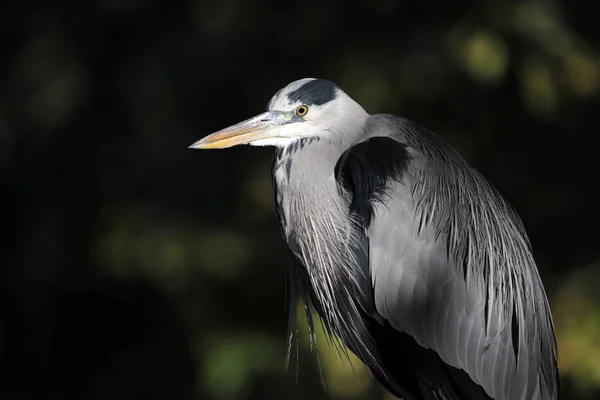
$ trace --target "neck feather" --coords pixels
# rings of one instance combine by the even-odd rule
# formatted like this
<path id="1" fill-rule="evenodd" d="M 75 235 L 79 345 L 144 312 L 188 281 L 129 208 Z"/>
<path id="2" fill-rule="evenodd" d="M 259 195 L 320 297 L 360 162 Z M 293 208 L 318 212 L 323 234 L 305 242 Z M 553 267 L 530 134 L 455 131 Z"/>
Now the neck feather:
<path id="1" fill-rule="evenodd" d="M 356 224 L 352 219 L 349 209 L 350 200 L 347 194 L 338 184 L 335 177 L 335 166 L 342 153 L 347 149 L 324 139 L 320 139 L 296 145 L 296 149 L 283 148 L 276 157 L 274 172 L 277 189 L 277 201 L 282 213 L 282 227 L 286 240 L 306 271 L 311 285 L 305 292 L 313 294 L 326 326 L 330 332 L 336 334 L 345 344 L 362 353 L 363 359 L 373 358 L 363 322 L 358 310 L 354 295 L 361 290 L 359 282 L 370 277 L 365 277 L 356 259 L 359 239 Z"/>

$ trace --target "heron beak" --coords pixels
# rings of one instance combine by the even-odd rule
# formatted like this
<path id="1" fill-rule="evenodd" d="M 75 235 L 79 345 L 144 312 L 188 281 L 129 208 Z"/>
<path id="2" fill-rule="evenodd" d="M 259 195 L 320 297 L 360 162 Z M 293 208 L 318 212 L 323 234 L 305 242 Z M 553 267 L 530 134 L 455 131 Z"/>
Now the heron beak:
<path id="1" fill-rule="evenodd" d="M 269 138 L 276 137 L 279 130 L 274 128 L 284 123 L 282 114 L 271 111 L 259 115 L 214 133 L 192 144 L 189 148 L 198 149 L 221 149 L 244 144 L 248 144 L 255 141 Z"/>

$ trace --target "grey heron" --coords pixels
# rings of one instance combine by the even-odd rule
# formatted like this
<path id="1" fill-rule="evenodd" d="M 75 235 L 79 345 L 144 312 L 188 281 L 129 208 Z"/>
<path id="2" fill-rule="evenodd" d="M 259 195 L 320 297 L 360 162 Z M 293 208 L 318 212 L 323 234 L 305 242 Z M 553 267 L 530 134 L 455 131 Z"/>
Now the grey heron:
<path id="1" fill-rule="evenodd" d="M 304 301 L 310 332 L 314 335 L 310 310 L 315 309 L 329 334 L 335 336 L 365 363 L 372 374 L 393 394 L 406 400 L 485 399 L 508 400 L 551 400 L 561 399 L 555 333 L 549 305 L 532 253 L 530 242 L 519 216 L 491 184 L 441 138 L 410 120 L 390 115 L 370 114 L 335 84 L 323 79 L 306 78 L 291 83 L 274 94 L 264 113 L 203 138 L 189 147 L 199 149 L 225 148 L 242 144 L 277 147 L 272 170 L 278 220 L 289 256 L 288 276 L 291 292 Z M 292 300 L 290 307 L 290 341 L 295 332 L 296 307 Z"/>

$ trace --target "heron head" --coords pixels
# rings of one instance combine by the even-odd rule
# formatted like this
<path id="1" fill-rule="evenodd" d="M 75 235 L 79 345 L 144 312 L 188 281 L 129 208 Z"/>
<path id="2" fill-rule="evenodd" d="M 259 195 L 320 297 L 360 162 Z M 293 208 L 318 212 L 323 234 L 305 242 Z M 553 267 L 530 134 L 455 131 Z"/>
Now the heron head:
<path id="1" fill-rule="evenodd" d="M 212 134 L 191 145 L 190 148 L 203 149 L 225 148 L 243 144 L 248 144 L 256 146 L 271 146 L 284 147 L 298 139 L 307 137 L 344 135 L 361 128 L 368 115 L 366 111 L 336 85 L 332 82 L 323 79 L 305 78 L 291 83 L 277 92 L 268 103 L 266 112 Z"/>

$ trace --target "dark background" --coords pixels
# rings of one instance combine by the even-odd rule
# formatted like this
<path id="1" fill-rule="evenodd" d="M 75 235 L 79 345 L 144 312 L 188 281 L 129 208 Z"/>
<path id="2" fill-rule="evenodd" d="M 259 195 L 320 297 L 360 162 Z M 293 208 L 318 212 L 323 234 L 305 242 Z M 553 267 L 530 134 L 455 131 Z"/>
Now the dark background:
<path id="1" fill-rule="evenodd" d="M 600 399 L 600 277 L 598 167 L 600 93 L 600 32 L 595 2 L 501 1 L 420 1 L 322 2 L 105 0 L 52 2 L 4 1 L 0 7 L 0 177 L 2 185 L 0 276 L 0 399 L 390 399 L 355 361 L 356 375 L 320 340 L 320 360 L 327 391 L 322 388 L 316 357 L 303 334 L 299 365 L 284 369 L 286 319 L 283 248 L 275 218 L 270 181 L 271 149 L 243 147 L 220 151 L 192 151 L 186 147 L 207 134 L 261 112 L 272 94 L 292 80 L 310 76 L 332 79 L 369 111 L 393 113 L 412 118 L 443 136 L 492 181 L 520 213 L 529 233 L 555 315 L 566 399 Z"/>

